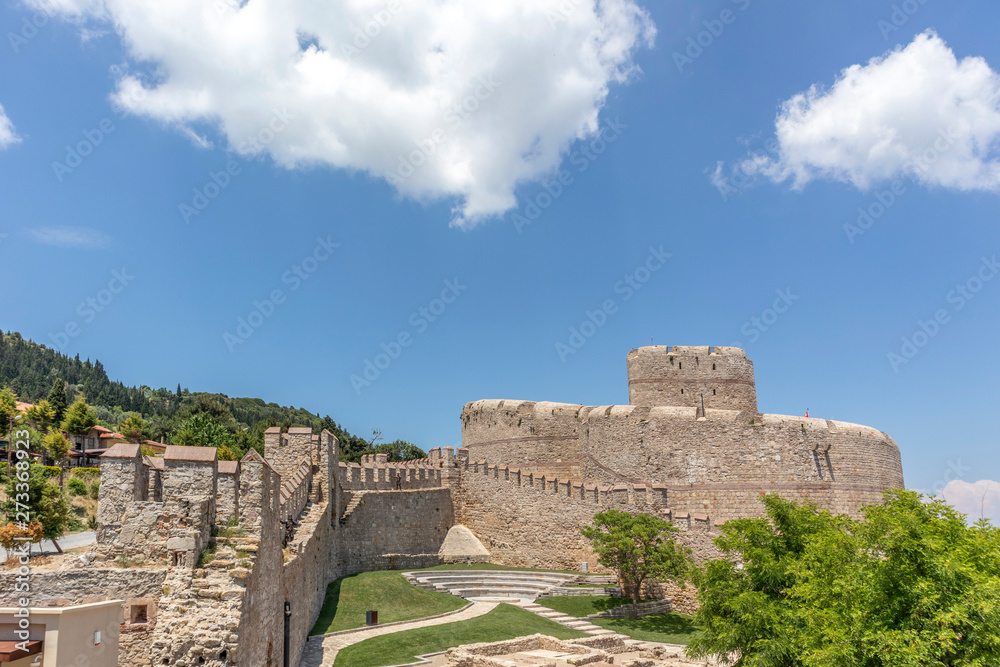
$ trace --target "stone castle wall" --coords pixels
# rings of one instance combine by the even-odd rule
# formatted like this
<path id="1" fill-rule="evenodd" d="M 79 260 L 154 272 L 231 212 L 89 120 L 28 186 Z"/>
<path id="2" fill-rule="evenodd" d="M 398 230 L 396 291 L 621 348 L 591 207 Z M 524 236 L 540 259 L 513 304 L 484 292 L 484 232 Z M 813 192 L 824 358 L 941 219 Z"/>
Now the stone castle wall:
<path id="1" fill-rule="evenodd" d="M 568 481 L 554 480 L 483 463 L 468 464 L 451 488 L 456 522 L 472 530 L 490 552 L 490 562 L 513 566 L 578 570 L 584 561 L 591 572 L 605 571 L 598 563 L 589 542 L 580 533 L 581 527 L 591 524 L 595 513 L 611 508 L 634 513 L 646 512 L 666 517 L 682 530 L 679 541 L 689 547 L 697 560 L 704 560 L 719 554 L 710 540 L 716 534 L 711 517 L 705 516 L 693 517 L 685 513 L 671 513 L 662 506 L 662 493 L 650 485 L 619 485 L 597 489 L 574 485 Z"/>
<path id="2" fill-rule="evenodd" d="M 719 521 L 761 514 L 760 494 L 772 492 L 797 500 L 809 499 L 833 511 L 857 515 L 863 505 L 880 502 L 883 490 L 904 486 L 900 453 L 894 440 L 877 429 L 839 421 L 757 414 L 752 363 L 736 348 L 658 347 L 633 350 L 628 356 L 630 380 L 645 377 L 678 377 L 652 391 L 653 383 L 632 385 L 632 403 L 658 402 L 670 404 L 601 406 L 503 400 L 483 400 L 467 404 L 461 412 L 463 443 L 472 457 L 578 483 L 615 484 L 650 480 L 667 486 L 668 505 L 677 510 L 710 514 Z M 716 409 L 706 395 L 704 404 L 682 405 L 680 389 L 702 382 L 715 382 L 714 374 L 726 375 L 728 390 L 715 392 L 714 401 L 737 409 Z M 671 394 L 656 393 L 669 386 Z M 636 394 L 635 386 L 646 387 Z"/>
<path id="3" fill-rule="evenodd" d="M 629 401 L 630 405 L 700 407 L 703 399 L 705 409 L 713 408 L 758 413 L 753 364 L 742 349 L 730 347 L 649 346 L 630 351 L 627 356 Z"/>
<path id="4" fill-rule="evenodd" d="M 335 538 L 336 558 L 341 565 L 338 576 L 376 570 L 396 569 L 437 564 L 438 552 L 449 529 L 455 522 L 450 490 L 445 488 L 402 491 L 370 491 L 354 492 L 359 502 L 342 523 Z"/>

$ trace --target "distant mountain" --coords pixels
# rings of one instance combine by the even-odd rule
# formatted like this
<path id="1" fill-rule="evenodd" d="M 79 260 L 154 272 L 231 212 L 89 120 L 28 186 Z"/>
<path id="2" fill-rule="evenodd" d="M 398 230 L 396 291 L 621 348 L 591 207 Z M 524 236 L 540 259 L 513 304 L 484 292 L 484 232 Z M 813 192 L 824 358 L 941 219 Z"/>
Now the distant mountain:
<path id="1" fill-rule="evenodd" d="M 70 401 L 81 391 L 90 405 L 95 406 L 98 416 L 108 427 L 114 428 L 123 413 L 138 412 L 151 422 L 153 439 L 169 439 L 180 420 L 197 412 L 211 412 L 229 422 L 233 429 L 245 434 L 249 445 L 258 449 L 262 441 L 263 430 L 270 426 L 310 426 L 316 433 L 325 427 L 340 439 L 342 461 L 355 461 L 363 454 L 374 450 L 366 440 L 349 433 L 327 415 L 322 417 L 302 408 L 286 407 L 257 398 L 230 398 L 224 394 L 201 392 L 190 392 L 179 384 L 174 391 L 165 388 L 153 389 L 145 385 L 129 387 L 119 381 L 110 381 L 100 360 L 80 360 L 79 355 L 73 358 L 22 337 L 19 332 L 0 333 L 0 387 L 9 386 L 17 395 L 19 400 L 32 403 L 47 397 L 54 383 L 59 380 L 66 383 L 68 397 Z M 401 449 L 400 445 L 410 445 L 397 440 L 394 451 L 408 451 L 406 458 L 415 457 L 420 450 L 414 447 Z"/>

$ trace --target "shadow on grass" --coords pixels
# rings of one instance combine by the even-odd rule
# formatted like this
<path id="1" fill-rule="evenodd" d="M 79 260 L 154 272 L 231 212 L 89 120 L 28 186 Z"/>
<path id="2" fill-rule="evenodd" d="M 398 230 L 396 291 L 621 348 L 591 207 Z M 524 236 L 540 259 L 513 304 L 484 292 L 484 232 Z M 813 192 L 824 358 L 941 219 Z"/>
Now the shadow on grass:
<path id="1" fill-rule="evenodd" d="M 592 604 L 595 611 L 601 612 L 624 606 L 631 606 L 633 601 L 629 598 L 613 597 L 608 597 L 604 598 L 594 598 Z M 649 602 L 650 600 L 640 598 L 639 603 Z"/>
<path id="2" fill-rule="evenodd" d="M 685 635 L 695 633 L 699 628 L 694 624 L 693 619 L 677 614 L 656 614 L 637 618 L 615 619 L 627 622 L 628 625 L 638 630 L 673 635 Z"/>
<path id="3" fill-rule="evenodd" d="M 610 619 L 593 619 L 593 623 L 610 630 L 644 641 L 654 641 L 686 645 L 700 630 L 691 617 L 675 613 L 662 613 L 636 618 Z"/>
<path id="4" fill-rule="evenodd" d="M 329 627 L 336 615 L 340 599 L 340 595 L 342 583 L 347 577 L 337 579 L 328 586 L 325 599 L 319 616 L 309 635 L 322 634 Z"/>

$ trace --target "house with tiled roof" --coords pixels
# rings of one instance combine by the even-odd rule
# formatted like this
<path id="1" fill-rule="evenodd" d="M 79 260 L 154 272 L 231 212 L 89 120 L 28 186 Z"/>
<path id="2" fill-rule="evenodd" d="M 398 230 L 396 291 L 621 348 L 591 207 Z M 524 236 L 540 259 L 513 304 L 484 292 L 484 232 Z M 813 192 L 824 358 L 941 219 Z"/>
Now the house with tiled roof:
<path id="1" fill-rule="evenodd" d="M 128 442 L 126 438 L 121 434 L 99 425 L 95 425 L 86 433 L 81 435 L 75 434 L 66 434 L 71 444 L 71 448 L 69 452 L 70 467 L 97 467 L 99 463 L 99 458 L 103 453 L 116 444 Z"/>

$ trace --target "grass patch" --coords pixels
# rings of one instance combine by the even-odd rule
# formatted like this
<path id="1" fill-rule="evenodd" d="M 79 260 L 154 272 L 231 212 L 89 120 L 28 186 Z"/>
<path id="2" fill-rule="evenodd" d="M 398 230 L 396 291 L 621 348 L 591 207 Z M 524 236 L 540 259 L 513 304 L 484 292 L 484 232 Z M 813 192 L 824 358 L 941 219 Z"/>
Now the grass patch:
<path id="1" fill-rule="evenodd" d="M 583 617 L 621 606 L 631 604 L 631 598 L 626 598 L 603 596 L 555 596 L 536 600 L 537 604 L 574 617 Z"/>
<path id="2" fill-rule="evenodd" d="M 445 593 L 427 590 L 410 584 L 399 572 L 389 571 L 363 573 L 342 578 L 335 581 L 328 587 L 323 607 L 310 634 L 314 635 L 361 627 L 365 625 L 367 610 L 378 610 L 380 624 L 427 617 L 455 610 L 469 604 L 465 600 Z"/>
<path id="3" fill-rule="evenodd" d="M 694 623 L 692 617 L 672 612 L 646 616 L 636 619 L 590 619 L 591 623 L 638 640 L 687 645 L 694 634 L 701 630 Z"/>
<path id="4" fill-rule="evenodd" d="M 417 655 L 441 651 L 464 644 L 500 641 L 537 633 L 542 633 L 561 639 L 571 639 L 586 636 L 581 633 L 519 608 L 506 604 L 500 604 L 492 611 L 482 616 L 464 621 L 422 628 L 375 637 L 347 647 L 338 653 L 334 665 L 338 667 L 379 667 L 414 662 Z"/>
<path id="5" fill-rule="evenodd" d="M 462 570 L 470 571 L 475 570 L 510 571 L 539 572 L 550 572 L 564 574 L 581 575 L 586 573 L 580 571 L 545 569 L 507 566 L 485 563 L 474 563 L 470 564 L 446 564 L 414 571 Z"/>

